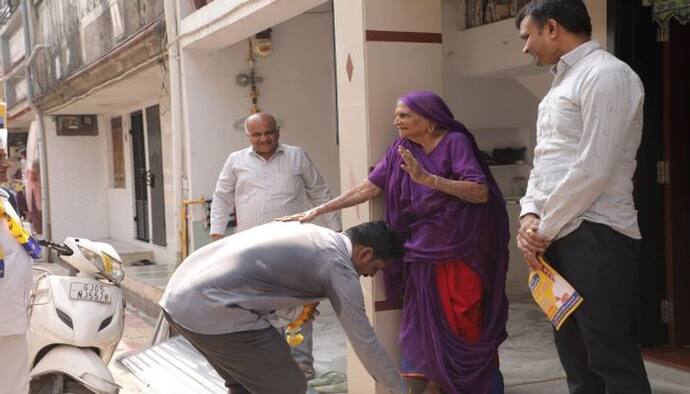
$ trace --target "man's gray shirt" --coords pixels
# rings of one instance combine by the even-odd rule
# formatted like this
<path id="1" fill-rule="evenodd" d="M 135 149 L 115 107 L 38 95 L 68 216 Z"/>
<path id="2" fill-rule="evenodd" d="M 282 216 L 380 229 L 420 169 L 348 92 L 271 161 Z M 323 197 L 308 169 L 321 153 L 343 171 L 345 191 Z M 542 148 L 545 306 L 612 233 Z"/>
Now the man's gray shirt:
<path id="1" fill-rule="evenodd" d="M 191 254 L 179 267 L 171 278 L 160 304 L 176 323 L 195 333 L 213 335 L 267 328 L 277 320 L 282 311 L 291 310 L 299 312 L 304 304 L 329 299 L 356 353 L 366 368 L 375 379 L 395 392 L 404 392 L 404 387 L 397 371 L 377 338 L 365 312 L 363 295 L 358 276 L 351 261 L 352 245 L 347 236 L 319 226 L 309 224 L 273 222 L 250 229 L 207 245 Z"/>

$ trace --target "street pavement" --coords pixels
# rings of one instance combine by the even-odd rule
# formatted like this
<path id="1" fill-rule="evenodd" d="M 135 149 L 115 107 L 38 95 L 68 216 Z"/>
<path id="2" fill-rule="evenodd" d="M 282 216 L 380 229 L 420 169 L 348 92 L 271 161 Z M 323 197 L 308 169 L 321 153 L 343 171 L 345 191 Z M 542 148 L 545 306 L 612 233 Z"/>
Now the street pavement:
<path id="1" fill-rule="evenodd" d="M 564 374 L 557 357 L 549 324 L 531 300 L 525 298 L 511 303 L 508 331 L 510 335 L 500 349 L 501 367 L 506 383 L 506 394 L 568 394 Z M 316 319 L 314 344 L 315 366 L 318 374 L 333 370 L 344 371 L 346 366 L 345 351 L 345 336 L 329 303 L 323 302 L 320 307 L 321 315 Z M 126 314 L 126 326 L 123 338 L 110 365 L 117 383 L 124 387 L 120 393 L 151 393 L 148 389 L 116 360 L 119 356 L 148 346 L 153 333 L 153 320 L 143 316 L 133 309 L 129 308 Z M 652 363 L 646 363 L 654 394 L 690 394 L 690 374 Z"/>
<path id="2" fill-rule="evenodd" d="M 125 327 L 122 338 L 108 366 L 113 374 L 116 383 L 122 387 L 120 391 L 121 394 L 150 394 L 151 392 L 146 386 L 118 361 L 120 357 L 129 353 L 146 348 L 150 345 L 154 330 L 154 326 L 155 322 L 148 317 L 141 314 L 135 308 L 127 307 L 125 314 Z"/>
<path id="3" fill-rule="evenodd" d="M 565 375 L 560 365 L 553 341 L 552 328 L 541 312 L 528 295 L 511 298 L 510 312 L 508 327 L 509 337 L 500 348 L 501 369 L 504 375 L 506 386 L 506 394 L 567 394 Z M 118 360 L 126 354 L 147 348 L 151 343 L 155 323 L 154 319 L 145 315 L 129 305 L 125 314 L 125 327 L 123 336 L 109 365 L 116 381 L 122 388 L 120 392 L 124 394 L 156 394 L 124 367 Z M 345 371 L 346 367 L 345 335 L 329 302 L 323 302 L 319 308 L 321 313 L 316 320 L 314 344 L 315 366 L 318 374 L 330 371 Z M 657 364 L 646 362 L 646 366 L 654 394 L 690 394 L 690 374 Z M 61 273 L 62 268 L 54 264 L 36 264 L 57 273 Z"/>

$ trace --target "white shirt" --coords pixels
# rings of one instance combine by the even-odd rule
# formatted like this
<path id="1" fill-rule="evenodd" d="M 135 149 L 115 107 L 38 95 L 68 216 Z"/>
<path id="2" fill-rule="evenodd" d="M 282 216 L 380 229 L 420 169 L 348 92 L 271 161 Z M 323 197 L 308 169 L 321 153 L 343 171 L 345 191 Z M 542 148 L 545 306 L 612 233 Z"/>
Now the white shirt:
<path id="1" fill-rule="evenodd" d="M 9 231 L 7 222 L 4 218 L 0 220 L 0 246 L 4 254 L 4 275 L 0 280 L 0 336 L 4 336 L 25 334 L 28 329 L 28 310 L 32 280 L 32 259 Z M 5 197 L 0 197 L 0 203 L 4 204 L 4 208 L 11 216 L 17 216 Z"/>
<path id="2" fill-rule="evenodd" d="M 551 71 L 555 76 L 550 90 L 539 105 L 537 125 L 537 143 L 534 156 L 534 167 L 530 175 L 526 195 L 521 199 L 522 215 L 533 213 L 541 218 L 538 233 L 552 240 L 560 238 L 576 229 L 583 220 L 603 224 L 631 238 L 641 239 L 633 199 L 633 176 L 636 165 L 636 155 L 641 139 L 643 115 L 644 88 L 638 76 L 629 66 L 601 48 L 597 41 L 588 41 L 563 56 Z"/>
<path id="3" fill-rule="evenodd" d="M 273 221 L 275 218 L 301 212 L 331 200 L 332 196 L 323 178 L 302 148 L 281 143 L 272 157 L 267 160 L 259 155 L 250 147 L 230 154 L 218 178 L 211 207 L 210 234 L 224 234 L 230 214 L 234 206 L 239 231 Z M 338 231 L 342 228 L 337 212 L 322 216 L 323 223 L 330 229 Z"/>

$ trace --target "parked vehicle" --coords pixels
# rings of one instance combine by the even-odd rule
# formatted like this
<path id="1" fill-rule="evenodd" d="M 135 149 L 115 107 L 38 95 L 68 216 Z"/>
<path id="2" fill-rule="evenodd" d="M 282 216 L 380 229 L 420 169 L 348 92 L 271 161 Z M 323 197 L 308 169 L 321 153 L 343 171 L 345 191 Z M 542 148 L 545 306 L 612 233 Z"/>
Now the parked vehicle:
<path id="1" fill-rule="evenodd" d="M 43 272 L 35 277 L 31 303 L 29 337 L 31 369 L 30 394 L 83 393 L 117 393 L 119 388 L 107 366 L 122 336 L 124 325 L 125 300 L 120 285 L 125 276 L 120 256 L 111 245 L 80 238 L 67 237 L 63 244 L 41 241 L 41 245 L 56 251 L 61 262 L 69 268 L 68 275 L 55 275 L 44 269 L 35 268 Z"/>

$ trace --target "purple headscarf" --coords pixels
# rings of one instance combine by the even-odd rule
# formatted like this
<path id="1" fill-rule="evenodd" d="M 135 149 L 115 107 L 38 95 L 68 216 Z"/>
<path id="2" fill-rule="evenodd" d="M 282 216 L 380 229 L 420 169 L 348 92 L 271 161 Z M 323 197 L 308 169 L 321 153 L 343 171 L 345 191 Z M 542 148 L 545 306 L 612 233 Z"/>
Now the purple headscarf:
<path id="1" fill-rule="evenodd" d="M 482 160 L 475 139 L 463 124 L 457 121 L 441 97 L 432 92 L 414 91 L 399 99 L 415 113 L 449 130 L 429 155 L 418 145 L 404 138 L 397 139 L 390 147 L 386 155 L 369 176 L 369 180 L 384 190 L 386 202 L 386 218 L 393 228 L 408 235 L 404 263 L 393 265 L 386 273 L 386 289 L 389 297 L 399 296 L 401 289 L 405 291 L 400 337 L 404 354 L 420 370 L 450 393 L 485 393 L 496 367 L 498 346 L 505 339 L 508 308 L 505 286 L 508 258 L 509 229 L 506 208 L 502 195 L 486 163 Z M 436 283 L 436 264 L 451 261 L 462 261 L 481 277 L 484 289 L 482 333 L 479 342 L 468 342 L 452 332 L 445 318 Z M 403 162 L 397 151 L 399 145 L 405 146 L 428 172 L 446 178 L 484 183 L 489 187 L 489 201 L 481 204 L 472 204 L 445 193 L 428 188 L 413 181 L 399 165 Z"/>

